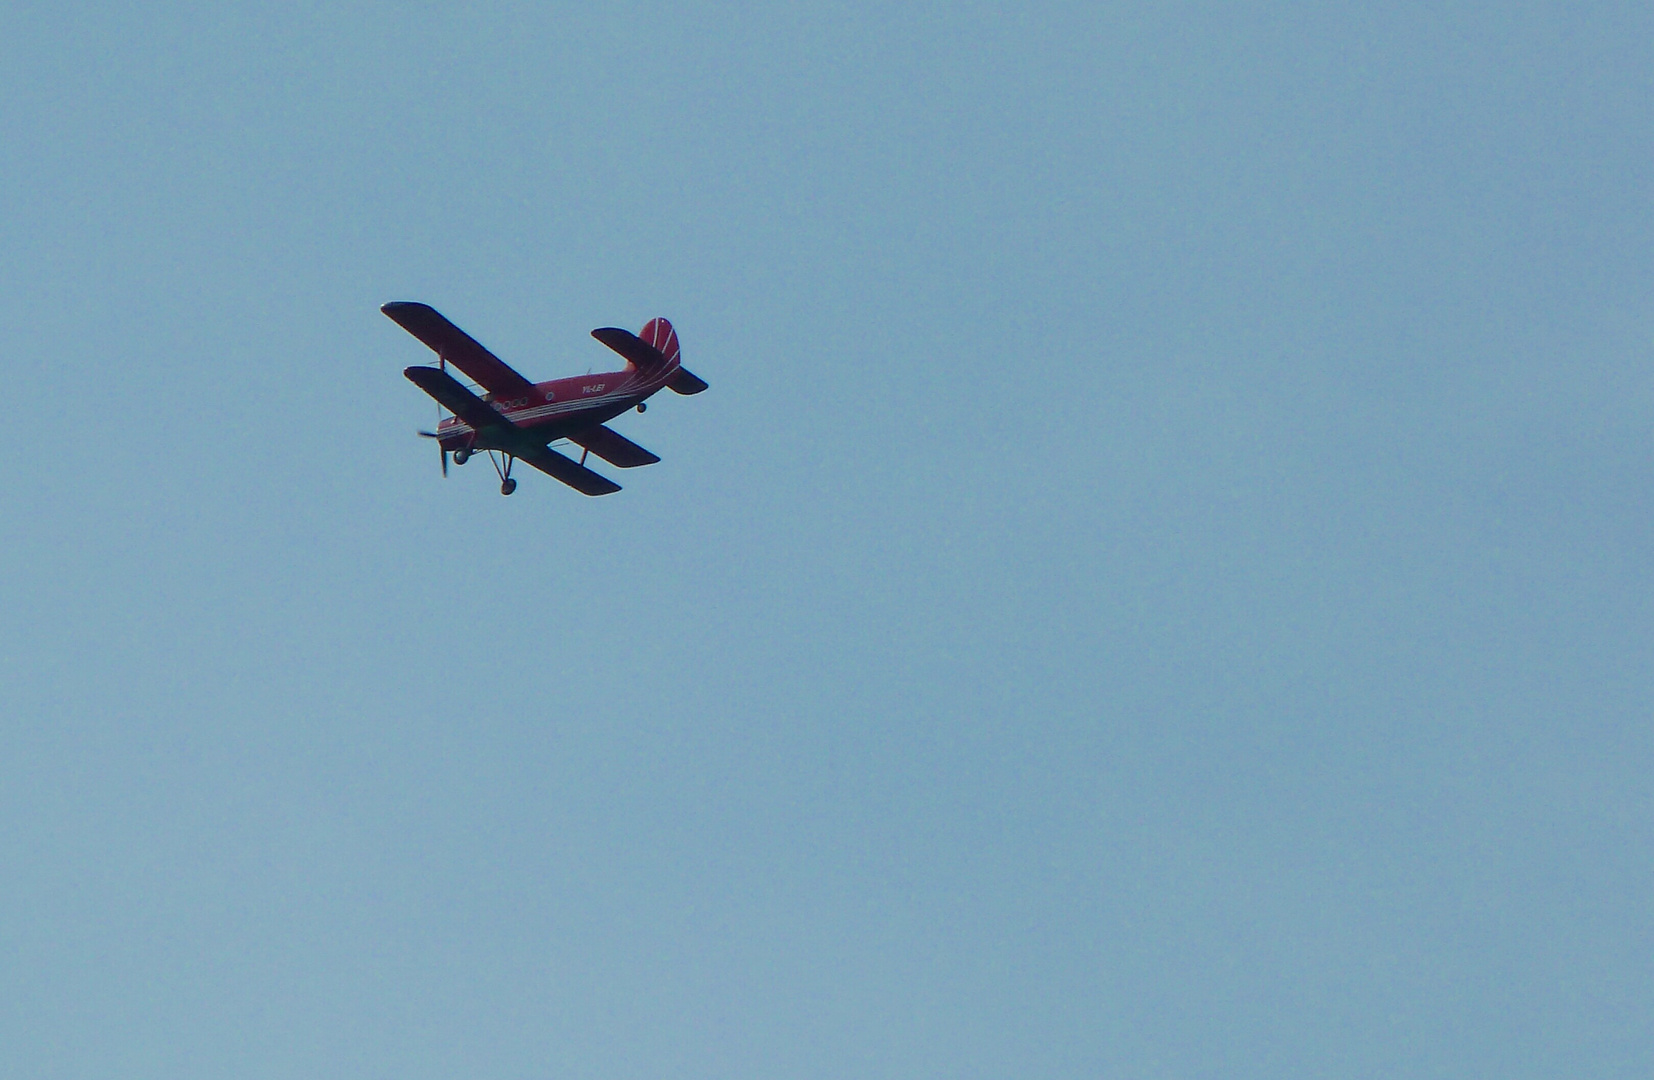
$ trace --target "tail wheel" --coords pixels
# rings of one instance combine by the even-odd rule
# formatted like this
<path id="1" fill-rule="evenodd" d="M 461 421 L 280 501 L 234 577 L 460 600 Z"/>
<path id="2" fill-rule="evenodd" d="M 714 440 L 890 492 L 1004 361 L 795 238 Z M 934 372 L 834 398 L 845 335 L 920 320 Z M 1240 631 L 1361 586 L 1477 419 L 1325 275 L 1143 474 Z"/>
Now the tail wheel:
<path id="1" fill-rule="evenodd" d="M 513 478 L 508 478 L 503 481 L 500 489 L 503 496 L 509 496 L 517 489 L 517 481 Z"/>
<path id="2" fill-rule="evenodd" d="M 453 461 L 455 465 L 462 465 L 466 463 L 470 456 L 470 450 L 463 448 L 458 448 L 453 453 Z"/>

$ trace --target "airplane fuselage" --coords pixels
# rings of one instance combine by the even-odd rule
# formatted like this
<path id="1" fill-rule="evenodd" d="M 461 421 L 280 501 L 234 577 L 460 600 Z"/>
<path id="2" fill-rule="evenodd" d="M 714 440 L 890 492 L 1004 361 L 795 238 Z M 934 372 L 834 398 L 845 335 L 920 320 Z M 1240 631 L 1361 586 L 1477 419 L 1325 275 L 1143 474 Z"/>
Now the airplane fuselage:
<path id="1" fill-rule="evenodd" d="M 532 393 L 508 400 L 485 394 L 483 399 L 512 425 L 510 429 L 486 429 L 481 434 L 457 417 L 446 417 L 437 427 L 438 442 L 446 450 L 513 450 L 509 443 L 518 430 L 542 445 L 584 431 L 626 412 L 664 388 L 679 368 L 676 360 L 646 374 L 631 366 L 624 370 L 571 377 L 534 384 Z"/>

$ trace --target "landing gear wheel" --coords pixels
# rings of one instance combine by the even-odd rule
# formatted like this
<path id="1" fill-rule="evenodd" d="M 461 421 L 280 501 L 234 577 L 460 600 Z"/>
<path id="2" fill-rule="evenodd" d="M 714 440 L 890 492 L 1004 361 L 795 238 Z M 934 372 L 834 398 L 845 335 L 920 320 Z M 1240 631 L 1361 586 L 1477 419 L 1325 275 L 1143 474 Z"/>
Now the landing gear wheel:
<path id="1" fill-rule="evenodd" d="M 636 411 L 640 414 L 646 412 L 647 407 L 645 403 L 640 402 L 636 407 Z"/>
<path id="2" fill-rule="evenodd" d="M 455 465 L 463 465 L 469 460 L 470 454 L 470 450 L 463 448 L 453 451 L 453 461 Z"/>
<path id="3" fill-rule="evenodd" d="M 509 496 L 516 490 L 517 484 L 516 479 L 508 478 L 503 481 L 500 489 L 503 496 Z"/>

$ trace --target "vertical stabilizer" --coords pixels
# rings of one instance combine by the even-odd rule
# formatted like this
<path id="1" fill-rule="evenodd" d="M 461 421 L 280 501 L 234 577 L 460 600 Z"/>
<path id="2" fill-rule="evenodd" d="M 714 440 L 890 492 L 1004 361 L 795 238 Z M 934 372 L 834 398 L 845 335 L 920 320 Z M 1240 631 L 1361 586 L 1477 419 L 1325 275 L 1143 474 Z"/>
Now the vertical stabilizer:
<path id="1" fill-rule="evenodd" d="M 680 348 L 675 330 L 667 319 L 657 317 L 646 324 L 639 336 L 645 342 L 654 348 L 664 356 L 668 363 L 677 363 L 680 358 Z"/>

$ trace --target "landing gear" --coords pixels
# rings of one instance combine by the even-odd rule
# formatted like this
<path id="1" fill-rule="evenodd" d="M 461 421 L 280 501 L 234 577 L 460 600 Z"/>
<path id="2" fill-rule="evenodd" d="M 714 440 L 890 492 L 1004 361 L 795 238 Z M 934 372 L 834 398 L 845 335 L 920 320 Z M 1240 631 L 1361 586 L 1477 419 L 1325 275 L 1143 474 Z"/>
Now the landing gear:
<path id="1" fill-rule="evenodd" d="M 464 465 L 469 459 L 471 452 L 469 449 L 461 447 L 453 451 L 453 461 L 455 465 Z"/>
<path id="2" fill-rule="evenodd" d="M 500 460 L 496 459 L 494 450 L 488 450 L 489 458 L 494 464 L 501 481 L 501 496 L 510 496 L 516 489 L 517 483 L 510 475 L 515 459 L 513 455 L 501 451 L 500 456 L 503 460 L 503 468 Z"/>
<path id="3" fill-rule="evenodd" d="M 640 402 L 636 407 L 636 411 L 641 414 L 646 412 L 646 403 Z"/>

